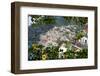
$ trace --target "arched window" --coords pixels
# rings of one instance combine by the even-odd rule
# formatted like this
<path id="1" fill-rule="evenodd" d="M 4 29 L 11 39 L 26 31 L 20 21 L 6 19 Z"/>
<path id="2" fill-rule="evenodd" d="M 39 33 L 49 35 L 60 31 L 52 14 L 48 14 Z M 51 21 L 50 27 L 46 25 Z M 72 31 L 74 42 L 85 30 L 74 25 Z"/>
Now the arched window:
<path id="1" fill-rule="evenodd" d="M 85 40 L 85 43 L 87 43 L 87 40 Z"/>

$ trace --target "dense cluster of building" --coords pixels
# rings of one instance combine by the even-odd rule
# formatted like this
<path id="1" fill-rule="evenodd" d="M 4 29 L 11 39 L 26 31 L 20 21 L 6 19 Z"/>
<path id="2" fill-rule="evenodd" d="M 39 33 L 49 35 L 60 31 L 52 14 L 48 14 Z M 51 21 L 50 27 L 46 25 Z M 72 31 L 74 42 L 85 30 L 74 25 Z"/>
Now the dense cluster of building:
<path id="1" fill-rule="evenodd" d="M 75 48 L 76 50 L 75 51 L 77 52 L 81 50 L 83 50 L 81 49 L 85 47 L 86 49 L 88 45 L 88 39 L 86 35 L 85 35 L 81 38 L 77 40 L 75 40 L 76 35 L 75 31 L 71 31 L 69 28 L 69 26 L 57 26 L 59 27 L 55 26 L 51 29 L 49 30 L 44 34 L 41 34 L 40 37 L 40 41 L 38 43 L 46 47 L 47 47 L 51 44 L 53 46 L 58 46 L 59 45 L 58 42 L 70 41 L 71 42 L 70 49 Z M 69 47 L 67 48 L 65 43 L 62 43 L 60 46 L 58 52 L 59 50 L 59 58 L 62 57 L 64 52 L 66 52 Z M 81 30 L 85 32 L 84 33 L 88 34 L 87 33 L 87 31 L 85 29 Z"/>

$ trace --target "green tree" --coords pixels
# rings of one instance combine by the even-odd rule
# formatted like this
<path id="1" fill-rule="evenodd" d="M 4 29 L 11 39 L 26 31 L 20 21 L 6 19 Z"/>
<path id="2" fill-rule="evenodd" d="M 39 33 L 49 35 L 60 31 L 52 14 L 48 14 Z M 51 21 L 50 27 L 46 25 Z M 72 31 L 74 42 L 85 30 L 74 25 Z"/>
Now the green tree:
<path id="1" fill-rule="evenodd" d="M 52 16 L 39 15 L 31 15 L 33 24 L 32 23 L 33 27 L 36 27 L 42 25 L 54 24 L 55 22 L 55 18 Z"/>
<path id="2" fill-rule="evenodd" d="M 76 53 L 76 58 L 87 58 L 88 56 L 88 49 L 87 48 L 83 48 L 81 51 L 77 52 Z"/>
<path id="3" fill-rule="evenodd" d="M 82 31 L 81 31 L 77 33 L 76 36 L 76 40 L 78 40 L 82 38 L 84 35 L 85 37 L 85 33 Z"/>
<path id="4" fill-rule="evenodd" d="M 77 27 L 81 28 L 84 27 L 84 23 L 85 25 L 88 21 L 88 18 L 86 17 L 75 17 L 71 16 L 67 17 L 67 16 L 63 18 L 67 21 L 67 23 L 70 25 L 79 25 Z"/>
<path id="5" fill-rule="evenodd" d="M 43 23 L 48 25 L 49 24 L 54 24 L 55 22 L 55 20 L 53 16 L 44 16 L 43 21 Z"/>

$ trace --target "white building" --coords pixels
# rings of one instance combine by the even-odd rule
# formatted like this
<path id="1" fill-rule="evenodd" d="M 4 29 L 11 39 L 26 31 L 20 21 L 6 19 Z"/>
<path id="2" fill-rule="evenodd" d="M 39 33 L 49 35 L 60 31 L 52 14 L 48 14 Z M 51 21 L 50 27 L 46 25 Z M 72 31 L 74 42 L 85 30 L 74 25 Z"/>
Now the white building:
<path id="1" fill-rule="evenodd" d="M 63 43 L 60 47 L 58 51 L 59 51 L 59 58 L 64 58 L 64 54 L 67 50 L 66 46 L 65 48 L 66 44 Z"/>
<path id="2" fill-rule="evenodd" d="M 84 36 L 85 37 L 82 37 L 79 41 L 80 43 L 84 45 L 84 44 L 88 44 L 88 38 Z"/>

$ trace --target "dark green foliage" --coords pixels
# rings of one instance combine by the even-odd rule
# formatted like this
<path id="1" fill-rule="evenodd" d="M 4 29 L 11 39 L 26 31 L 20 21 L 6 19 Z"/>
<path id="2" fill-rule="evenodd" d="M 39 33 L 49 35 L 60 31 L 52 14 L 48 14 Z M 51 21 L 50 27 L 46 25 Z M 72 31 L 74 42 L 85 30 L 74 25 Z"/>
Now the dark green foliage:
<path id="1" fill-rule="evenodd" d="M 74 24 L 82 26 L 87 23 L 88 18 L 86 17 L 73 17 L 69 16 L 71 17 L 64 17 L 65 19 L 68 23 L 69 24 L 73 25 Z"/>
<path id="2" fill-rule="evenodd" d="M 89 49 L 85 48 L 83 49 L 79 52 L 76 52 L 76 58 L 88 58 L 88 50 Z"/>
<path id="3" fill-rule="evenodd" d="M 47 53 L 48 53 L 48 58 L 49 60 L 54 59 L 58 59 L 58 47 L 51 47 Z"/>
<path id="4" fill-rule="evenodd" d="M 29 15 L 33 18 L 31 19 L 33 23 L 33 25 L 32 23 L 33 27 L 35 27 L 39 26 L 44 25 L 57 24 L 56 21 L 57 18 L 55 18 L 59 16 L 53 16 L 39 15 Z M 68 25 L 77 25 L 77 26 L 79 29 L 84 27 L 84 25 L 88 22 L 88 18 L 86 17 L 78 17 L 66 16 L 62 17 L 64 16 L 61 17 L 64 18 L 63 23 L 66 23 Z"/>
<path id="5" fill-rule="evenodd" d="M 88 49 L 85 48 L 81 50 L 82 51 L 77 52 L 70 50 L 68 50 L 65 54 L 67 59 L 73 59 L 84 58 L 88 58 Z"/>
<path id="6" fill-rule="evenodd" d="M 45 48 L 44 46 L 36 44 L 35 43 L 33 47 L 29 48 L 29 54 L 31 53 L 31 55 L 29 55 L 29 59 L 30 60 L 42 60 L 42 54 L 47 54 L 47 59 L 49 60 L 54 59 L 58 59 L 58 47 L 47 47 Z M 31 57 L 32 57 L 32 58 L 31 59 Z"/>
<path id="7" fill-rule="evenodd" d="M 66 55 L 67 59 L 74 59 L 75 58 L 75 54 L 72 50 L 68 50 L 66 53 L 67 57 Z"/>
<path id="8" fill-rule="evenodd" d="M 36 45 L 30 48 L 29 49 L 28 54 L 29 52 L 29 58 L 27 59 L 32 60 L 41 60 L 42 58 L 41 59 L 42 51 L 41 49 L 44 47 L 41 45 Z"/>
<path id="9" fill-rule="evenodd" d="M 42 60 L 42 55 L 44 54 L 48 55 L 47 56 L 46 60 L 50 60 L 59 59 L 58 57 L 59 53 L 58 48 L 60 47 L 56 46 L 51 46 L 53 47 L 50 46 L 49 48 L 49 46 L 45 48 L 45 47 L 41 45 L 35 44 L 36 45 L 28 49 L 29 51 L 28 50 L 29 54 L 28 60 Z M 61 59 L 77 59 L 84 58 L 88 58 L 88 49 L 86 48 L 84 48 L 78 52 L 75 51 L 75 49 L 69 50 L 68 48 L 67 52 L 64 53 L 64 58 Z M 67 42 L 67 44 L 68 44 L 68 43 Z"/>
<path id="10" fill-rule="evenodd" d="M 54 24 L 55 22 L 55 20 L 53 16 L 45 16 L 43 19 L 43 23 L 49 25 L 50 24 Z"/>
<path id="11" fill-rule="evenodd" d="M 79 31 L 76 35 L 76 40 L 78 40 L 82 38 L 84 35 L 85 37 L 85 33 L 83 31 Z"/>
<path id="12" fill-rule="evenodd" d="M 33 25 L 32 23 L 33 27 L 41 26 L 42 25 L 46 25 L 55 24 L 55 18 L 52 16 L 48 16 L 36 15 L 33 15 L 31 16 L 32 18 Z"/>

